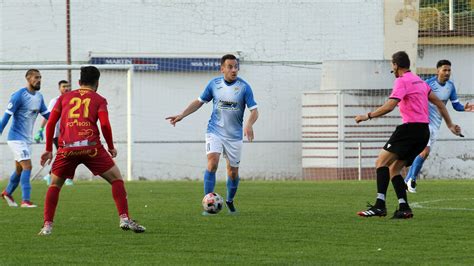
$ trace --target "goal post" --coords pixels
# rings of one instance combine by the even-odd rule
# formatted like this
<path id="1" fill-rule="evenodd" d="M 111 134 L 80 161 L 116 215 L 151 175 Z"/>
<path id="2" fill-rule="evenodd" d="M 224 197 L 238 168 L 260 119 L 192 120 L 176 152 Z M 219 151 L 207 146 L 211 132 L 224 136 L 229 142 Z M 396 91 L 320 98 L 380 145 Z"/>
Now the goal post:
<path id="1" fill-rule="evenodd" d="M 13 65 L 0 65 L 0 71 L 18 71 L 32 69 L 37 69 L 41 71 L 46 70 L 79 70 L 83 67 L 92 65 L 96 67 L 100 70 L 111 70 L 126 71 L 126 142 L 126 149 L 127 153 L 126 164 L 126 180 L 130 181 L 134 180 L 132 168 L 132 156 L 133 158 L 132 149 L 133 144 L 132 127 L 132 93 L 134 65 L 118 64 L 103 64 L 99 65 L 87 64 L 78 64 L 66 65 L 62 64 L 54 65 L 55 64 L 47 65 L 21 65 L 15 64 Z M 45 102 L 47 105 L 48 100 L 45 98 Z M 108 99 L 109 103 L 112 99 Z"/>

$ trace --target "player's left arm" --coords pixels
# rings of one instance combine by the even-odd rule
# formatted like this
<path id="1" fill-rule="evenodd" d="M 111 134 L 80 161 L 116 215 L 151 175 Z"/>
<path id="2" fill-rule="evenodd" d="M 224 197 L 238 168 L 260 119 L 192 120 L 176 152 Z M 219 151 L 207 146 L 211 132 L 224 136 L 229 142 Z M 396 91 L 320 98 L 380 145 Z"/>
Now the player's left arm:
<path id="1" fill-rule="evenodd" d="M 101 125 L 101 131 L 103 135 L 108 147 L 108 151 L 109 151 L 113 158 L 117 156 L 117 151 L 114 146 L 113 141 L 112 129 L 111 127 L 109 118 L 107 110 L 99 110 L 98 115 L 99 120 Z"/>
<path id="2" fill-rule="evenodd" d="M 44 103 L 44 99 L 42 98 L 40 110 L 40 112 L 44 118 L 41 124 L 39 129 L 35 135 L 34 134 L 34 139 L 36 143 L 40 143 L 44 138 L 43 133 L 48 120 L 50 115 L 50 108 L 46 108 L 45 104 Z"/>
<path id="3" fill-rule="evenodd" d="M 40 111 L 40 113 L 44 118 L 44 119 L 48 120 L 50 115 L 50 111 L 49 110 L 46 106 L 43 98 L 41 98 L 41 103 L 39 113 Z"/>
<path id="4" fill-rule="evenodd" d="M 472 104 L 468 102 L 466 102 L 466 104 L 464 106 L 464 111 L 467 112 L 474 112 L 474 104 Z"/>
<path id="5" fill-rule="evenodd" d="M 454 88 L 454 84 L 450 95 L 450 100 L 453 108 L 457 111 L 462 112 L 462 111 L 469 112 L 474 112 L 474 104 L 471 104 L 468 102 L 464 105 L 461 104 L 457 96 L 455 86 Z"/>
<path id="6" fill-rule="evenodd" d="M 245 101 L 247 106 L 250 111 L 250 114 L 245 125 L 244 130 L 244 134 L 250 142 L 253 141 L 254 137 L 253 126 L 254 124 L 257 120 L 259 115 L 257 107 L 258 107 L 257 104 L 254 99 L 253 92 L 250 86 L 248 85 L 247 85 L 244 97 L 245 97 Z"/>
<path id="7" fill-rule="evenodd" d="M 462 136 L 460 126 L 457 125 L 453 123 L 445 105 L 444 104 L 431 90 L 428 96 L 429 101 L 437 107 L 439 112 L 444 120 L 447 126 L 453 134 L 460 136 Z"/>
<path id="8" fill-rule="evenodd" d="M 254 138 L 253 125 L 257 120 L 259 115 L 258 110 L 257 108 L 250 110 L 250 115 L 248 119 L 247 120 L 244 130 L 244 136 L 246 136 L 248 140 L 248 141 L 252 142 Z"/>

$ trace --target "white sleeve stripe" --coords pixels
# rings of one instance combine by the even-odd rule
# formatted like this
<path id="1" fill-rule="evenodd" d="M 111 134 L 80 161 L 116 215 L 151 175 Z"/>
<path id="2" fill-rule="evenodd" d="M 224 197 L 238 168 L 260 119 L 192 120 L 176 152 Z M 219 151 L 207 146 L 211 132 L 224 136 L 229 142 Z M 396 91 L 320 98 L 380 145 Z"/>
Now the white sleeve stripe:
<path id="1" fill-rule="evenodd" d="M 250 110 L 256 109 L 258 106 L 259 105 L 254 105 L 254 106 L 247 108 Z"/>
<path id="2" fill-rule="evenodd" d="M 458 103 L 459 101 L 459 99 L 457 99 L 453 101 L 450 102 L 454 103 Z"/>
<path id="3" fill-rule="evenodd" d="M 46 114 L 50 112 L 51 111 L 47 110 L 41 113 L 41 115 L 42 115 Z"/>
<path id="4" fill-rule="evenodd" d="M 7 110 L 4 112 L 10 115 L 13 115 L 13 112 L 12 112 L 8 110 Z"/>
<path id="5" fill-rule="evenodd" d="M 198 100 L 203 103 L 207 103 L 209 102 L 202 99 L 199 97 L 198 96 Z"/>

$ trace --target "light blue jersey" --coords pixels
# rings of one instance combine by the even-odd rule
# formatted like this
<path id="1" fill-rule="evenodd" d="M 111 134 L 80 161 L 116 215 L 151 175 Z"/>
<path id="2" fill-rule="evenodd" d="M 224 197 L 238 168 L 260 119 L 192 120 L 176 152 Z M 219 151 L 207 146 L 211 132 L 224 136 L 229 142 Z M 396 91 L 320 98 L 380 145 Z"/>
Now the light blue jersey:
<path id="1" fill-rule="evenodd" d="M 4 121 L 6 117 L 13 116 L 12 123 L 7 140 L 10 141 L 15 140 L 20 141 L 24 141 L 28 143 L 32 143 L 32 138 L 34 123 L 39 113 L 47 119 L 49 116 L 49 112 L 44 102 L 42 94 L 37 91 L 33 94 L 26 88 L 23 88 L 12 94 L 10 101 L 5 112 Z M 8 120 L 3 122 L 3 126 L 5 125 Z"/>
<path id="2" fill-rule="evenodd" d="M 257 104 L 254 100 L 252 89 L 249 84 L 240 78 L 231 83 L 226 82 L 223 77 L 219 77 L 210 81 L 204 91 L 199 98 L 199 101 L 207 103 L 213 99 L 213 109 L 211 117 L 208 124 L 207 133 L 212 133 L 230 140 L 242 140 L 243 136 L 242 129 L 245 106 L 251 110 L 257 108 Z"/>
<path id="3" fill-rule="evenodd" d="M 459 103 L 457 96 L 455 87 L 453 82 L 449 80 L 444 84 L 440 84 L 437 79 L 437 76 L 434 76 L 426 81 L 432 90 L 441 101 L 446 104 L 449 99 L 453 106 L 456 111 L 464 111 L 464 107 Z M 429 101 L 429 113 L 430 127 L 435 128 L 433 129 L 439 130 L 442 121 L 442 117 L 438 110 L 436 106 Z"/>

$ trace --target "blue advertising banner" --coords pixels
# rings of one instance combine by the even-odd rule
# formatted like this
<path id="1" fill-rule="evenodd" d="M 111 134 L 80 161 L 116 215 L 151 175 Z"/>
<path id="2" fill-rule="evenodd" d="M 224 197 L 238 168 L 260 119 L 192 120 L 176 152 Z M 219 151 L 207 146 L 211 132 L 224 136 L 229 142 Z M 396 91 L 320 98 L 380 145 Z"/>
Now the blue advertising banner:
<path id="1" fill-rule="evenodd" d="M 126 64 L 133 64 L 136 71 L 165 71 L 188 72 L 220 71 L 220 58 L 167 58 L 145 57 L 91 57 L 89 63 L 92 64 Z"/>

